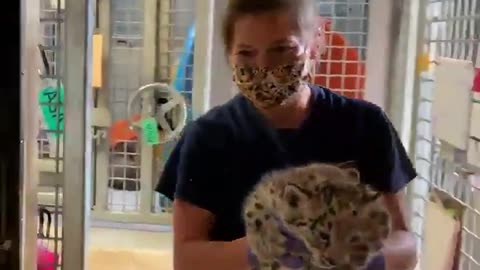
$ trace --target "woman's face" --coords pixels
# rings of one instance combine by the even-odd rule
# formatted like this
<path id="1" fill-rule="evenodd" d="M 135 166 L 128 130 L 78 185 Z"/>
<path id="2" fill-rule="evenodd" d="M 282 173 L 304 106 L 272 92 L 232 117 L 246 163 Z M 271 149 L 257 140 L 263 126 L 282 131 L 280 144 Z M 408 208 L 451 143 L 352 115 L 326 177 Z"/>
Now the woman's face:
<path id="1" fill-rule="evenodd" d="M 300 32 L 295 28 L 291 18 L 288 13 L 279 11 L 270 13 L 255 15 L 249 15 L 241 17 L 237 20 L 234 26 L 234 34 L 229 59 L 232 66 L 252 66 L 269 68 L 280 65 L 293 63 L 306 55 L 303 54 L 308 52 L 307 44 L 304 41 Z"/>

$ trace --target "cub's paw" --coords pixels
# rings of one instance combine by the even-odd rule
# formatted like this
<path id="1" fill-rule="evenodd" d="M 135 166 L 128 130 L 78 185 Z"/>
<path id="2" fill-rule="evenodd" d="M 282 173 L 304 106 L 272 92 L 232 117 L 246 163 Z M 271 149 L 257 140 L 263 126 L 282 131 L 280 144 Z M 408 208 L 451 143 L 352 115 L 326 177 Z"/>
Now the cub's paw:
<path id="1" fill-rule="evenodd" d="M 370 256 L 374 254 L 375 252 L 371 250 L 369 245 L 365 243 L 355 243 L 350 245 L 349 260 L 349 261 L 348 265 L 359 268 L 366 266 L 369 260 Z"/>

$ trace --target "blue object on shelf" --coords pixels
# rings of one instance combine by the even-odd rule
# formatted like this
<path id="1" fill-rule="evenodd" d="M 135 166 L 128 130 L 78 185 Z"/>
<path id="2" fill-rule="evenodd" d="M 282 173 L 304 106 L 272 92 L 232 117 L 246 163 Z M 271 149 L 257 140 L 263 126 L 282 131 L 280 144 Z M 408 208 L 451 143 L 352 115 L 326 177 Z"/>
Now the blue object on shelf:
<path id="1" fill-rule="evenodd" d="M 176 90 L 180 92 L 192 92 L 193 57 L 193 53 L 195 36 L 195 28 L 193 24 L 189 28 L 186 37 L 182 54 L 180 55 L 180 59 L 179 64 L 177 68 L 176 77 L 173 85 Z"/>
<path id="2" fill-rule="evenodd" d="M 189 28 L 186 36 L 182 53 L 180 54 L 180 58 L 176 72 L 175 77 L 173 84 L 173 88 L 177 91 L 181 93 L 184 97 L 187 104 L 187 122 L 191 121 L 193 117 L 192 106 L 193 77 L 194 50 L 195 32 L 195 27 L 193 23 Z M 166 162 L 177 142 L 173 141 L 165 144 L 162 153 L 162 159 L 164 163 Z"/>

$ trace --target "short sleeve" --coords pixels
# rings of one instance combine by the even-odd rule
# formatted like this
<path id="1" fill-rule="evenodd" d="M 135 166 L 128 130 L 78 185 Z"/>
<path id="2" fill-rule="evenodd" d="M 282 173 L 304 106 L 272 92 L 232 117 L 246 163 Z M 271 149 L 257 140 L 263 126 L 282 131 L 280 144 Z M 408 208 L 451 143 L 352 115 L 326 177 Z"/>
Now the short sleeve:
<path id="1" fill-rule="evenodd" d="M 164 166 L 163 170 L 158 183 L 155 189 L 155 191 L 163 195 L 169 199 L 173 201 L 177 180 L 177 174 L 178 166 L 180 159 L 180 154 L 182 146 L 183 146 L 184 138 L 183 136 L 176 144 L 168 159 Z"/>
<path id="2" fill-rule="evenodd" d="M 395 129 L 385 113 L 378 106 L 373 106 L 366 114 L 364 132 L 365 136 L 361 143 L 360 168 L 362 181 L 371 185 L 375 188 L 382 192 L 389 193 L 396 193 L 408 185 L 417 175 L 417 174 Z"/>
<path id="3" fill-rule="evenodd" d="M 213 213 L 217 212 L 221 204 L 222 195 L 221 194 L 222 187 L 218 170 L 220 166 L 216 147 L 212 147 L 214 138 L 210 139 L 212 134 L 205 134 L 194 122 L 185 132 L 179 143 L 178 143 L 167 162 L 159 183 L 156 190 L 171 199 L 177 198 L 181 199 Z"/>

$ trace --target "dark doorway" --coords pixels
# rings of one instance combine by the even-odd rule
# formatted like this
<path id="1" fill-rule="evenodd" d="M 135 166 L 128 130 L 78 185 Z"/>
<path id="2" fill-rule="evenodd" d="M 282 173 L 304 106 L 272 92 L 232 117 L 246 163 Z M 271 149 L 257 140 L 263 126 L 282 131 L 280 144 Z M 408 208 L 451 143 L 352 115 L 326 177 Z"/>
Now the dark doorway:
<path id="1" fill-rule="evenodd" d="M 0 58 L 3 66 L 0 84 L 0 196 L 0 269 L 11 270 L 15 270 L 20 269 L 19 253 L 20 225 L 20 135 L 20 1 L 6 1 L 4 4 L 4 11 L 0 19 L 0 25 L 4 25 L 5 37 L 0 44 Z"/>

